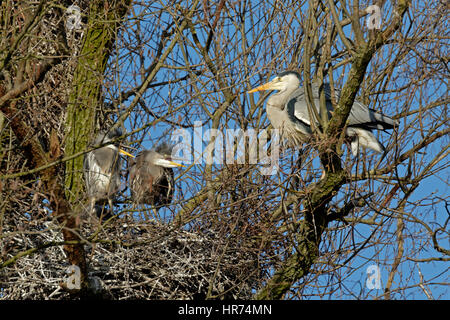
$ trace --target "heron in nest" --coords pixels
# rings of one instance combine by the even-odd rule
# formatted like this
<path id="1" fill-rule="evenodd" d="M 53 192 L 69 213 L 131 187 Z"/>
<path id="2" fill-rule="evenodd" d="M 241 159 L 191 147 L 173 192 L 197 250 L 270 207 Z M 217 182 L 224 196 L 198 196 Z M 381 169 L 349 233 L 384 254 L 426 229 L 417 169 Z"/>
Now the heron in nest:
<path id="1" fill-rule="evenodd" d="M 142 150 L 131 163 L 129 170 L 129 184 L 131 191 L 132 201 L 137 204 L 149 204 L 156 207 L 168 206 L 172 201 L 174 190 L 174 175 L 173 168 L 178 167 L 184 167 L 184 165 L 174 162 L 171 155 L 173 147 L 163 142 L 153 150 Z"/>
<path id="2" fill-rule="evenodd" d="M 121 129 L 114 129 L 100 132 L 93 141 L 92 146 L 103 146 L 85 154 L 83 166 L 87 193 L 89 200 L 89 205 L 90 213 L 97 213 L 100 217 L 107 201 L 111 213 L 113 209 L 113 202 L 120 186 L 120 171 L 122 164 L 121 154 L 134 158 L 134 156 L 120 148 L 120 143 L 115 141 L 124 134 Z"/>

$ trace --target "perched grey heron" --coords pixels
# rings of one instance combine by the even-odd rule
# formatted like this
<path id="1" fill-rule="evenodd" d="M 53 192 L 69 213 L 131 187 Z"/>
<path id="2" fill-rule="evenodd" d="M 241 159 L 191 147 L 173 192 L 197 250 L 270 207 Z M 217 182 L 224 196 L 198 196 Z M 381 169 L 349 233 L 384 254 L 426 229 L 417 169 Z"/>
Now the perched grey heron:
<path id="1" fill-rule="evenodd" d="M 84 166 L 84 175 L 88 197 L 90 204 L 90 213 L 97 212 L 98 216 L 102 214 L 103 208 L 103 204 L 107 201 L 109 205 L 109 208 L 112 212 L 113 199 L 120 186 L 120 170 L 122 163 L 119 153 L 132 157 L 135 157 L 127 152 L 119 148 L 119 143 L 116 142 L 107 144 L 100 148 L 91 151 L 85 154 L 83 166 Z M 93 146 L 98 146 L 109 142 L 119 137 L 123 134 L 121 129 L 116 129 L 108 132 L 100 132 L 93 141 Z M 97 203 L 102 205 L 100 208 L 96 207 Z"/>
<path id="2" fill-rule="evenodd" d="M 312 132 L 311 123 L 304 89 L 300 86 L 300 76 L 297 72 L 291 71 L 286 71 L 279 74 L 271 81 L 247 92 L 251 93 L 264 90 L 280 90 L 275 94 L 271 95 L 267 101 L 266 106 L 267 116 L 274 128 L 280 130 L 280 134 L 294 145 L 298 146 L 307 141 Z M 391 118 L 380 113 L 355 100 L 348 118 L 348 124 L 346 128 L 346 136 L 351 139 L 351 148 L 352 154 L 356 156 L 358 153 L 359 147 L 368 148 L 380 153 L 384 152 L 384 147 L 376 138 L 372 132 L 372 129 L 384 130 L 391 129 L 398 123 Z M 331 113 L 333 110 L 331 99 L 331 92 L 329 84 L 324 84 L 324 88 L 326 99 L 326 105 L 328 112 L 328 118 L 331 118 Z M 320 115 L 319 88 L 316 84 L 312 84 L 312 99 L 318 114 Z M 339 100 L 339 93 L 336 89 L 336 99 Z M 320 125 L 316 118 L 315 125 Z"/>
<path id="3" fill-rule="evenodd" d="M 172 147 L 165 143 L 163 143 L 154 150 L 144 150 L 140 152 L 131 164 L 129 171 L 129 181 L 132 199 L 136 204 L 150 204 L 154 206 L 164 206 L 171 203 L 174 191 L 174 174 L 172 168 L 179 167 L 184 167 L 184 165 L 174 162 L 171 157 Z"/>

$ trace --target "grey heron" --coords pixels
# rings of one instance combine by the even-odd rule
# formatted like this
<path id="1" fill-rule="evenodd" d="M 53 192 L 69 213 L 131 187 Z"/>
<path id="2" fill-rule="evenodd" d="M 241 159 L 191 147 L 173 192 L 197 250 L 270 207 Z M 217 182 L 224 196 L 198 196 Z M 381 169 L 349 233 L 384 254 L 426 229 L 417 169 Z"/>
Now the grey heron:
<path id="1" fill-rule="evenodd" d="M 112 130 L 100 132 L 93 141 L 93 146 L 98 146 L 106 143 L 103 147 L 93 150 L 85 154 L 83 165 L 87 195 L 89 199 L 91 213 L 97 212 L 99 216 L 103 210 L 103 205 L 107 200 L 110 211 L 112 211 L 113 199 L 120 186 L 120 170 L 122 163 L 119 153 L 132 157 L 135 157 L 127 152 L 119 148 L 119 142 L 109 143 L 109 142 L 123 135 L 122 130 L 120 128 Z M 97 203 L 102 205 L 99 209 L 95 207 Z"/>
<path id="2" fill-rule="evenodd" d="M 165 143 L 163 143 L 153 150 L 144 150 L 140 152 L 131 164 L 129 171 L 129 183 L 133 202 L 139 204 L 149 204 L 157 207 L 171 204 L 174 191 L 174 173 L 172 168 L 179 167 L 184 167 L 184 165 L 174 162 L 171 157 L 172 147 Z"/>
<path id="3" fill-rule="evenodd" d="M 280 90 L 275 94 L 271 95 L 267 101 L 266 106 L 267 116 L 273 127 L 280 130 L 281 135 L 293 144 L 298 146 L 307 141 L 309 137 L 312 133 L 311 124 L 304 88 L 300 87 L 300 75 L 294 71 L 286 71 L 279 74 L 271 81 L 247 92 L 250 93 L 265 90 Z M 357 155 L 360 147 L 371 149 L 379 153 L 384 152 L 384 147 L 376 138 L 372 132 L 372 129 L 384 130 L 391 129 L 398 123 L 391 118 L 380 113 L 355 100 L 348 118 L 348 124 L 346 128 L 346 136 L 351 139 L 351 150 L 353 155 Z M 331 99 L 331 92 L 329 84 L 324 83 L 324 88 L 326 99 L 326 105 L 328 114 L 329 119 L 333 110 Z M 312 99 L 318 114 L 320 114 L 319 89 L 318 85 L 312 84 Z M 336 89 L 336 99 L 339 100 L 339 93 Z M 314 124 L 319 125 L 316 119 Z"/>

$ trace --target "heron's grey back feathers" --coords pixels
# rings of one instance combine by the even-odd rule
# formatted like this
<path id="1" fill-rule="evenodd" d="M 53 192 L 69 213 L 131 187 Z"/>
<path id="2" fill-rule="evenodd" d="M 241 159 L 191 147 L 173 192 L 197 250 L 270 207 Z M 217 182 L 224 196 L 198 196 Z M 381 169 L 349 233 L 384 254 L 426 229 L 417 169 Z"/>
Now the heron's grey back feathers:
<path id="1" fill-rule="evenodd" d="M 354 156 L 357 154 L 359 147 L 369 148 L 380 153 L 384 151 L 384 147 L 376 138 L 371 131 L 373 129 L 384 130 L 391 129 L 399 123 L 393 119 L 378 112 L 355 100 L 347 120 L 346 135 L 352 138 L 351 150 Z M 284 112 L 286 112 L 292 122 L 300 133 L 307 135 L 312 134 L 311 127 L 310 113 L 307 106 L 305 91 L 303 87 L 299 87 L 292 92 L 287 101 Z M 331 92 L 329 84 L 325 82 L 323 89 L 325 93 L 328 120 L 332 117 L 333 108 L 331 100 Z M 319 86 L 312 84 L 312 99 L 318 115 L 320 116 Z M 340 95 L 340 91 L 336 89 L 335 94 L 336 101 L 339 101 Z M 275 111 L 268 106 L 268 113 Z M 315 124 L 319 125 L 318 119 L 315 119 Z M 316 116 L 311 111 L 312 117 Z"/>
<path id="2" fill-rule="evenodd" d="M 348 118 L 348 126 L 356 126 L 369 129 L 379 129 L 384 130 L 393 128 L 397 123 L 395 120 L 376 111 L 367 107 L 367 106 L 356 100 L 355 100 Z M 299 120 L 309 125 L 310 125 L 310 118 L 307 106 L 304 88 L 300 87 L 293 92 L 289 98 L 287 106 L 288 110 L 288 114 L 292 114 Z M 328 113 L 328 118 L 331 118 L 333 108 L 331 100 L 331 92 L 329 84 L 325 83 L 324 88 L 326 100 L 326 105 Z M 314 84 L 312 86 L 313 100 L 317 113 L 320 114 L 319 87 Z M 340 91 L 336 90 L 335 95 L 336 101 L 338 101 L 340 97 Z"/>

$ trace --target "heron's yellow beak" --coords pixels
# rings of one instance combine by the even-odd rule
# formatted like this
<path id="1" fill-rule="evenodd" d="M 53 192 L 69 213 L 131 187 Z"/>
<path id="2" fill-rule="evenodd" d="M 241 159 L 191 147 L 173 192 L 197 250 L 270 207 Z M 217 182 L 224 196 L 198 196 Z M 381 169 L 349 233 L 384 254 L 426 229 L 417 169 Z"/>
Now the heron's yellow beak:
<path id="1" fill-rule="evenodd" d="M 121 149 L 119 149 L 119 153 L 126 155 L 130 157 L 135 158 L 135 156 Z"/>
<path id="2" fill-rule="evenodd" d="M 167 168 L 181 167 L 185 167 L 185 166 L 179 163 L 175 162 L 171 160 L 165 159 L 159 159 L 155 160 L 154 164 L 160 166 Z"/>
<path id="3" fill-rule="evenodd" d="M 272 83 L 272 81 L 267 83 L 266 83 L 253 89 L 247 92 L 249 93 L 253 93 L 259 91 L 267 90 L 271 90 L 272 88 L 273 81 Z"/>
<path id="4" fill-rule="evenodd" d="M 171 161 L 169 161 L 170 164 L 174 166 L 183 167 L 187 167 L 185 165 Z"/>

